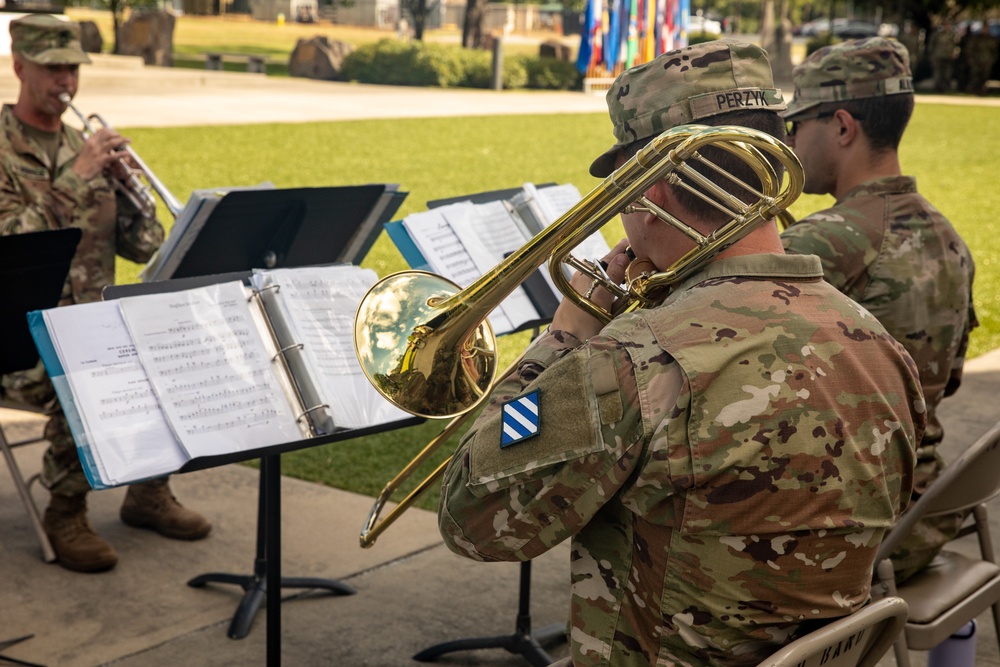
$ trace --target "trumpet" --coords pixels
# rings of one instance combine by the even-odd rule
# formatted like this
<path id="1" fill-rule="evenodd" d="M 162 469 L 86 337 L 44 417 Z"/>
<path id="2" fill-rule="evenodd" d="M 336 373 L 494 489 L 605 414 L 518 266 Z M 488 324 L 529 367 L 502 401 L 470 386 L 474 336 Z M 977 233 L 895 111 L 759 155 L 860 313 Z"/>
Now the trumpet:
<path id="1" fill-rule="evenodd" d="M 795 154 L 783 143 L 765 133 L 743 127 L 686 125 L 666 130 L 634 155 L 560 218 L 465 289 L 440 276 L 421 271 L 395 273 L 377 282 L 361 301 L 355 319 L 355 350 L 367 378 L 385 398 L 408 413 L 429 418 L 452 418 L 451 424 L 386 486 L 373 507 L 361 535 L 361 546 L 372 546 L 374 539 L 446 470 L 446 460 L 378 525 L 378 516 L 394 490 L 455 431 L 487 397 L 496 377 L 496 339 L 486 317 L 500 302 L 547 259 L 551 277 L 566 298 L 601 321 L 608 322 L 621 313 L 657 305 L 672 286 L 695 272 L 715 255 L 786 210 L 802 192 L 803 170 Z M 622 286 L 610 282 L 597 261 L 575 259 L 571 254 L 573 247 L 625 210 L 647 211 L 686 234 L 694 246 L 671 266 L 660 272 L 631 275 Z M 705 236 L 643 195 L 660 178 L 687 190 L 726 214 L 730 220 Z M 562 269 L 564 264 L 585 274 L 617 296 L 612 312 L 594 303 L 573 289 Z M 702 149 L 711 146 L 728 151 L 748 166 L 761 184 L 758 188 L 729 173 L 701 155 Z M 748 204 L 696 170 L 696 165 L 715 173 L 750 200 Z M 769 157 L 781 164 L 788 177 L 783 179 L 771 164 Z M 517 366 L 515 362 L 500 378 Z"/>
<path id="2" fill-rule="evenodd" d="M 164 184 L 158 179 L 131 146 L 127 145 L 123 148 L 137 166 L 136 168 L 123 158 L 118 159 L 125 177 L 112 179 L 114 186 L 120 192 L 139 210 L 144 217 L 153 218 L 156 212 L 156 202 L 152 191 L 159 195 L 172 216 L 176 218 L 183 208 L 183 204 L 171 194 Z M 86 116 L 71 103 L 71 97 L 65 92 L 58 97 L 83 123 L 85 137 L 93 135 L 95 131 L 92 121 L 106 128 L 112 128 L 98 113 Z"/>

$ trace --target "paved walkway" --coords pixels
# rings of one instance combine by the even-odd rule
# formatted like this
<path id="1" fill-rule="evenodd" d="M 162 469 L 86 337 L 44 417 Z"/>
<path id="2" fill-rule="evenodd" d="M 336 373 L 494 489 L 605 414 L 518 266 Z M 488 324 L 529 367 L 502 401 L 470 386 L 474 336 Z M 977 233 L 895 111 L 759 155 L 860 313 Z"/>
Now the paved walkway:
<path id="1" fill-rule="evenodd" d="M 185 582 L 205 572 L 252 573 L 254 562 L 258 474 L 254 469 L 235 465 L 173 477 L 179 498 L 209 515 L 215 526 L 210 538 L 197 543 L 179 543 L 125 527 L 116 516 L 124 492 L 121 488 L 90 495 L 91 517 L 96 529 L 117 547 L 121 560 L 116 570 L 98 575 L 77 575 L 43 561 L 8 475 L 0 475 L 0 640 L 34 633 L 33 638 L 1 651 L 4 655 L 56 667 L 205 665 L 242 667 L 265 664 L 266 615 L 261 611 L 245 639 L 229 640 L 226 632 L 243 592 L 237 585 L 212 585 L 195 590 Z M 291 598 L 282 605 L 282 656 L 285 666 L 396 667 L 414 664 L 411 655 L 427 646 L 458 638 L 508 635 L 515 630 L 518 565 L 477 564 L 450 554 L 439 540 L 433 513 L 411 509 L 369 551 L 358 548 L 358 534 L 372 499 L 289 478 L 283 480 L 283 569 L 284 575 L 335 578 L 358 589 L 356 596 L 335 597 L 318 590 L 282 591 Z M 575 93 L 537 93 L 423 90 L 274 79 L 252 75 L 143 69 L 103 63 L 85 71 L 79 105 L 85 112 L 98 111 L 121 127 L 462 114 L 604 112 L 603 98 Z M 959 400 L 948 399 L 941 410 L 949 436 L 944 451 L 949 460 L 997 420 L 1000 349 L 971 361 Z M 563 545 L 535 561 L 531 608 L 535 628 L 565 622 L 568 602 L 568 548 Z M 526 666 L 524 659 L 496 649 L 457 653 L 438 661 L 448 665 Z M 980 624 L 980 666 L 1000 667 L 992 625 L 985 615 Z M 1 410 L 0 419 L 15 437 L 39 432 L 40 420 Z M 17 458 L 26 475 L 38 471 L 42 444 L 18 448 Z M 0 76 L 0 98 L 11 101 L 16 93 L 12 76 Z M 992 502 L 994 533 L 1000 535 L 1000 500 Z M 914 654 L 916 665 L 924 665 L 922 654 Z"/>

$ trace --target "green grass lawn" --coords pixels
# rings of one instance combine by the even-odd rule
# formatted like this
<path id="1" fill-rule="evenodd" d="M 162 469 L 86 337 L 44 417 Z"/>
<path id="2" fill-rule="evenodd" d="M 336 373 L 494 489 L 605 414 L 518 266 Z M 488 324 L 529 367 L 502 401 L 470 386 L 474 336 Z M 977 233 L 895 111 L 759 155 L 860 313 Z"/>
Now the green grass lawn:
<path id="1" fill-rule="evenodd" d="M 387 120 L 166 129 L 123 129 L 148 164 L 179 199 L 186 200 L 193 189 L 254 184 L 267 180 L 282 188 L 392 182 L 410 193 L 397 217 L 425 209 L 428 200 L 536 182 L 574 183 L 584 194 L 598 183 L 586 172 L 591 159 L 611 144 L 611 131 L 604 114 Z M 993 211 L 1000 210 L 1000 194 L 994 186 L 996 156 L 1000 154 L 1000 130 L 995 128 L 996 108 L 919 104 L 901 149 L 904 172 L 916 175 L 921 190 L 951 220 L 971 246 L 978 266 L 975 299 L 982 327 L 972 336 L 971 357 L 1000 346 L 1000 271 L 1000 235 L 990 231 Z M 441 428 L 441 423 L 429 422 L 378 436 L 300 451 L 283 457 L 284 473 L 373 496 Z M 363 264 L 383 275 L 406 268 L 401 256 L 383 234 Z M 798 218 L 833 202 L 829 197 L 804 196 L 791 207 Z M 501 339 L 502 366 L 514 357 L 528 341 L 525 333 Z M 122 261 L 119 272 L 123 281 L 135 280 L 138 267 Z M 623 234 L 619 222 L 603 230 L 611 244 Z M 434 508 L 437 493 L 431 492 L 420 506 Z M 439 451 L 435 463 L 452 452 L 453 444 Z"/>

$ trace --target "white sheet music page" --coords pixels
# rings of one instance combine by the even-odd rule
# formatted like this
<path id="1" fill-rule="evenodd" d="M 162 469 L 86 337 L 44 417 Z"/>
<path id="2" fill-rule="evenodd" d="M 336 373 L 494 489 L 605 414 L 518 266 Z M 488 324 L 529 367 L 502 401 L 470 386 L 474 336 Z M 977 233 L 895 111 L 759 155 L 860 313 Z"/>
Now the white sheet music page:
<path id="1" fill-rule="evenodd" d="M 409 215 L 403 221 L 404 226 L 423 256 L 436 272 L 465 288 L 483 274 L 444 213 L 448 210 L 474 206 L 469 202 L 461 202 Z M 515 328 L 501 306 L 490 313 L 489 319 L 497 335 L 511 331 Z"/>
<path id="2" fill-rule="evenodd" d="M 120 299 L 122 311 L 139 355 L 174 433 L 191 458 L 221 454 L 295 441 L 302 437 L 293 412 L 272 364 L 272 356 L 253 318 L 246 291 L 238 281 L 188 290 Z"/>
<path id="3" fill-rule="evenodd" d="M 303 345 L 302 351 L 307 362 L 301 371 L 310 373 L 318 388 L 322 401 L 330 406 L 336 427 L 358 428 L 404 419 L 410 415 L 398 409 L 374 389 L 364 373 L 354 349 L 354 317 L 361 299 L 378 278 L 374 271 L 350 265 L 272 270 L 254 273 L 254 285 L 259 289 L 277 288 L 272 302 L 279 307 L 280 313 L 269 313 L 273 319 L 283 318 L 292 339 Z"/>
<path id="4" fill-rule="evenodd" d="M 516 221 L 502 201 L 493 201 L 479 204 L 468 202 L 453 206 L 442 207 L 446 219 L 472 258 L 480 275 L 487 273 L 503 260 L 506 256 L 523 246 L 527 242 L 526 230 Z M 514 329 L 529 321 L 540 319 L 539 314 L 522 287 L 517 287 L 502 302 L 499 308 Z"/>
<path id="5" fill-rule="evenodd" d="M 577 188 L 571 184 L 549 186 L 536 189 L 536 198 L 545 216 L 543 223 L 546 228 L 557 220 L 581 200 L 581 196 Z M 582 259 L 601 260 L 611 249 L 601 231 L 597 230 L 575 247 L 574 254 Z"/>
<path id="6" fill-rule="evenodd" d="M 44 319 L 69 383 L 102 479 L 109 485 L 163 475 L 177 471 L 188 459 L 168 426 L 136 351 L 116 301 L 80 304 L 44 311 Z"/>

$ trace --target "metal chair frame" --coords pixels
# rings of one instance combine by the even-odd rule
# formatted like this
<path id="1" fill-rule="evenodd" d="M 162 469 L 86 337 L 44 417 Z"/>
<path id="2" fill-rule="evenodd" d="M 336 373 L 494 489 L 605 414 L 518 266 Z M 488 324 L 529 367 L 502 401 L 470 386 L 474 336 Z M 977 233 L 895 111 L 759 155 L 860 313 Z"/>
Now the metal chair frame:
<path id="1" fill-rule="evenodd" d="M 900 596 L 908 602 L 912 614 L 894 648 L 897 667 L 910 667 L 908 650 L 931 650 L 991 606 L 996 635 L 1000 639 L 1000 566 L 996 559 L 989 526 L 986 502 L 1000 494 L 1000 421 L 961 454 L 904 514 L 883 541 L 876 557 L 876 567 L 872 590 L 873 597 Z M 946 547 L 927 568 L 897 586 L 890 556 L 922 518 L 969 510 L 965 524 L 955 539 L 970 535 L 977 536 L 980 559 L 969 558 Z M 955 598 L 954 604 L 937 612 L 933 618 L 921 618 L 922 600 L 944 600 Z M 974 579 L 941 575 L 947 571 L 977 574 Z"/>

